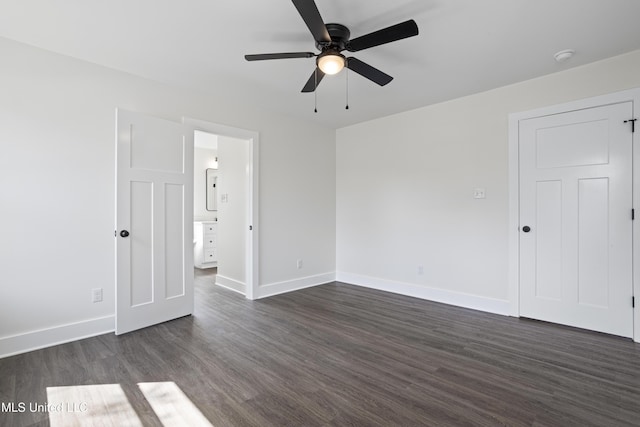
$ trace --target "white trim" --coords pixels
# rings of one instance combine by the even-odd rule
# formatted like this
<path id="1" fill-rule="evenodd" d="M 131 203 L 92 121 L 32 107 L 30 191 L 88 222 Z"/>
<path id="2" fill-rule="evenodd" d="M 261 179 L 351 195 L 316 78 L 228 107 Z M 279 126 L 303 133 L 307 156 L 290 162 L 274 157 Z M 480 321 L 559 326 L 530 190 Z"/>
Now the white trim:
<path id="1" fill-rule="evenodd" d="M 320 274 L 281 282 L 273 283 L 261 286 L 258 289 L 257 298 L 263 298 L 294 291 L 306 288 L 334 282 L 336 278 L 335 272 Z"/>
<path id="2" fill-rule="evenodd" d="M 509 114 L 509 139 L 508 143 L 509 175 L 509 228 L 508 232 L 509 250 L 509 285 L 509 311 L 512 316 L 519 316 L 519 181 L 519 159 L 518 146 L 519 132 L 519 121 L 589 108 L 626 102 L 633 102 L 633 117 L 638 119 L 638 110 L 640 106 L 640 87 L 604 95 L 532 110 L 523 112 Z M 640 245 L 640 228 L 634 222 L 633 231 L 633 293 L 638 301 L 634 310 L 634 341 L 640 342 L 640 297 Z M 633 204 L 635 209 L 640 199 L 640 148 L 636 148 L 639 143 L 640 125 L 637 121 L 637 130 L 633 135 Z"/>
<path id="3" fill-rule="evenodd" d="M 228 289 L 241 294 L 245 295 L 246 284 L 242 282 L 226 277 L 216 274 L 216 280 L 215 285 Z"/>
<path id="4" fill-rule="evenodd" d="M 509 214 L 508 221 L 508 296 L 510 307 L 509 312 L 511 316 L 519 317 L 519 236 L 519 146 L 518 142 L 519 134 L 519 120 L 510 114 L 508 136 L 509 140 L 508 153 L 508 198 L 509 202 L 508 209 Z"/>
<path id="5" fill-rule="evenodd" d="M 246 280 L 245 293 L 246 298 L 251 299 L 257 298 L 257 290 L 259 286 L 259 169 L 259 133 L 254 131 L 242 129 L 195 119 L 183 117 L 183 123 L 192 129 L 249 141 L 249 154 L 247 195 L 247 223 L 252 227 L 252 231 L 247 230 L 246 234 L 245 273 Z"/>
<path id="6" fill-rule="evenodd" d="M 6 337 L 0 338 L 0 358 L 7 357 L 40 349 L 109 333 L 114 332 L 115 318 L 114 314 L 106 317 L 99 318 L 47 328 Z"/>
<path id="7" fill-rule="evenodd" d="M 344 272 L 337 272 L 336 281 L 340 282 L 384 291 L 432 301 L 496 314 L 503 315 L 509 315 L 509 301 L 484 297 L 414 284 L 401 282 Z"/>

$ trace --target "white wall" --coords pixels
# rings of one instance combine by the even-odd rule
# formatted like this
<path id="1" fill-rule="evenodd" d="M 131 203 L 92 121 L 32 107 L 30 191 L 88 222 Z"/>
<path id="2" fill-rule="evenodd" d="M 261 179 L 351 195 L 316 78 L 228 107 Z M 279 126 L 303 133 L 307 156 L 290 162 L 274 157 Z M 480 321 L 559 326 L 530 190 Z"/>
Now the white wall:
<path id="1" fill-rule="evenodd" d="M 508 114 L 640 86 L 640 50 L 626 55 L 517 84 L 341 129 L 337 133 L 337 278 L 343 281 L 499 313 L 508 314 L 508 158 Z M 477 200 L 472 197 L 475 187 L 486 188 L 486 199 Z M 423 266 L 425 274 L 418 274 L 418 266 Z"/>
<path id="2" fill-rule="evenodd" d="M 194 221 L 208 221 L 216 220 L 218 212 L 206 210 L 206 169 L 210 168 L 214 168 L 217 155 L 217 150 L 195 147 L 194 150 Z"/>
<path id="3" fill-rule="evenodd" d="M 288 127 L 279 127 L 281 144 L 278 150 L 261 150 L 260 189 L 260 218 L 273 225 L 267 229 L 262 227 L 260 237 L 260 250 L 263 255 L 260 260 L 260 272 L 270 280 L 262 280 L 258 295 L 265 296 L 287 291 L 293 285 L 309 286 L 334 280 L 336 251 L 335 236 L 329 237 L 323 234 L 328 230 L 335 229 L 336 220 L 335 211 L 336 202 L 335 197 L 336 180 L 335 157 L 335 131 L 332 132 L 334 139 L 331 143 L 315 134 L 314 127 L 299 123 Z M 296 262 L 299 258 L 303 260 L 303 268 L 297 269 Z M 331 151 L 334 158 L 327 158 Z M 329 264 L 334 266 L 333 270 L 328 269 Z M 262 179 L 267 174 L 271 179 Z"/>
<path id="4" fill-rule="evenodd" d="M 294 289 L 308 284 L 308 275 L 320 280 L 335 269 L 335 131 L 236 104 L 233 99 L 219 99 L 215 96 L 187 91 L 0 38 L 0 95 L 0 206 L 0 356 L 113 329 L 114 308 L 114 173 L 115 107 L 138 111 L 179 122 L 183 116 L 260 132 L 260 221 L 256 228 L 260 238 L 260 285 Z M 104 288 L 104 303 L 91 303 L 91 288 Z M 295 257 L 302 253 L 310 257 L 303 271 L 295 269 Z"/>
<path id="5" fill-rule="evenodd" d="M 246 215 L 248 186 L 249 141 L 220 136 L 218 144 L 219 163 L 218 200 L 218 270 L 216 280 L 221 284 L 243 292 L 245 291 L 246 280 L 245 269 L 246 248 L 245 239 L 248 224 Z M 226 201 L 221 198 L 226 195 Z"/>

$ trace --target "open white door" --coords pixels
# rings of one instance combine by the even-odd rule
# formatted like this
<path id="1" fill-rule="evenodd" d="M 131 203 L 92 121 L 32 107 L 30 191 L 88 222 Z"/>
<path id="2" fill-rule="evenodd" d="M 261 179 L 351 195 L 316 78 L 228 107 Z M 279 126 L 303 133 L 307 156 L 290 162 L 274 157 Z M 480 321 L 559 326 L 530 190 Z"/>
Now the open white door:
<path id="1" fill-rule="evenodd" d="M 191 314 L 194 306 L 193 281 L 193 132 L 186 132 L 182 124 L 117 109 L 116 171 L 116 334 L 120 334 Z"/>

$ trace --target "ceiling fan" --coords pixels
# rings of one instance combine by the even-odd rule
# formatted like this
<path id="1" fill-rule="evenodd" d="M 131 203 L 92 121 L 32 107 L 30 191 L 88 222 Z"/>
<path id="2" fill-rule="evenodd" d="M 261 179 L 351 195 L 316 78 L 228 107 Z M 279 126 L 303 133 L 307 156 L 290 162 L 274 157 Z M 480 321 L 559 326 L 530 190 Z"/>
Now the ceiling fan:
<path id="1" fill-rule="evenodd" d="M 320 53 L 306 52 L 274 53 L 245 55 L 246 61 L 316 57 L 316 68 L 303 88 L 301 92 L 314 92 L 325 74 L 337 74 L 345 67 L 382 86 L 387 84 L 394 78 L 355 57 L 346 57 L 340 53 L 343 51 L 356 52 L 373 47 L 418 35 L 418 27 L 414 20 L 409 20 L 350 40 L 350 30 L 342 24 L 332 23 L 325 24 L 319 12 L 314 0 L 291 0 L 312 34 Z"/>

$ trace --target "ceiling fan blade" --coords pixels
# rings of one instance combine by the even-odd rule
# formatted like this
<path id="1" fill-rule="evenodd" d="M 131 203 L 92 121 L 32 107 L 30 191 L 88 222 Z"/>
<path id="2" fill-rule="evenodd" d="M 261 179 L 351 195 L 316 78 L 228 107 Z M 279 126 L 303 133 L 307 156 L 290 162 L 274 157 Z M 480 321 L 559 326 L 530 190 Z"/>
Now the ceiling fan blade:
<path id="1" fill-rule="evenodd" d="M 312 34 L 314 38 L 317 42 L 323 42 L 330 43 L 331 39 L 327 29 L 314 1 L 315 0 L 291 0 Z"/>
<path id="2" fill-rule="evenodd" d="M 383 86 L 387 84 L 393 80 L 393 77 L 392 77 L 373 67 L 353 57 L 349 57 L 351 58 L 347 58 L 347 68 L 378 84 L 378 85 Z"/>
<path id="3" fill-rule="evenodd" d="M 349 41 L 347 45 L 347 51 L 355 52 L 395 41 L 418 35 L 419 31 L 416 22 L 413 20 L 409 20 L 377 31 L 376 31 Z"/>
<path id="4" fill-rule="evenodd" d="M 311 52 L 293 52 L 291 53 L 279 53 L 257 54 L 253 54 L 245 55 L 245 60 L 249 61 L 268 60 L 277 59 L 304 58 L 309 58 L 317 55 Z"/>
<path id="5" fill-rule="evenodd" d="M 319 68 L 316 68 L 303 88 L 301 92 L 306 93 L 310 92 L 314 92 L 317 87 L 320 83 L 325 74 L 326 73 L 322 72 Z M 317 77 L 316 75 L 317 72 Z"/>

